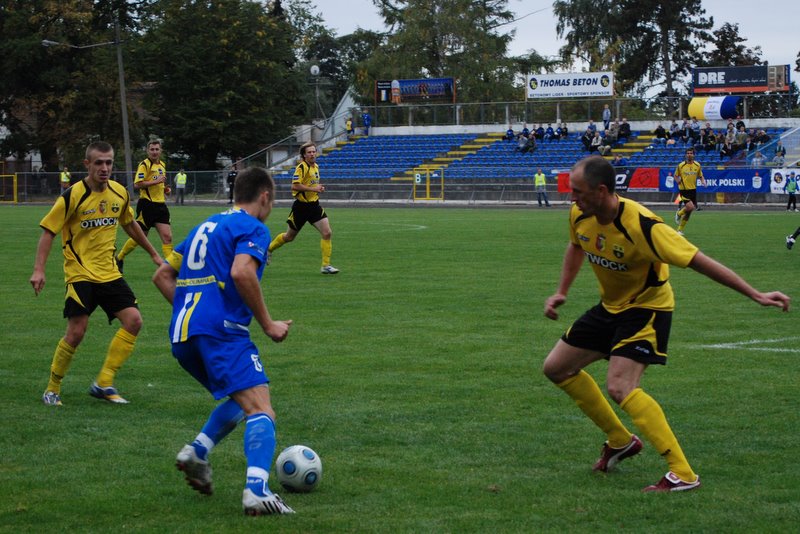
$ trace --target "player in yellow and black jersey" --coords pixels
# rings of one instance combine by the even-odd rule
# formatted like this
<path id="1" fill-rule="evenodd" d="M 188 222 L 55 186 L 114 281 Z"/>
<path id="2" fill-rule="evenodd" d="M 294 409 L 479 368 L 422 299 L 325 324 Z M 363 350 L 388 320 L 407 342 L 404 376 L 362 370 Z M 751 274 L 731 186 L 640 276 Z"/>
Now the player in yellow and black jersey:
<path id="1" fill-rule="evenodd" d="M 134 187 L 139 193 L 136 209 L 136 220 L 147 236 L 151 228 L 155 227 L 162 242 L 162 252 L 165 259 L 173 250 L 170 216 L 166 201 L 166 196 L 170 191 L 166 183 L 167 175 L 165 165 L 161 160 L 162 148 L 162 142 L 158 139 L 151 139 L 147 146 L 148 157 L 139 164 L 134 182 Z M 116 259 L 120 271 L 122 271 L 125 257 L 136 248 L 136 242 L 132 239 L 128 239 L 118 254 Z"/>
<path id="2" fill-rule="evenodd" d="M 640 387 L 640 380 L 649 364 L 666 364 L 674 297 L 669 281 L 669 265 L 688 267 L 745 295 L 763 306 L 773 306 L 788 310 L 791 299 L 780 292 L 763 293 L 755 289 L 730 269 L 705 255 L 648 209 L 615 193 L 615 170 L 602 156 L 582 159 L 573 167 L 569 178 L 574 203 L 570 213 L 570 240 L 565 253 L 557 292 L 545 301 L 544 316 L 554 320 L 558 318 L 558 308 L 566 302 L 567 294 L 585 259 L 589 262 L 600 285 L 601 301 L 573 323 L 547 356 L 543 368 L 544 374 L 572 398 L 581 409 L 607 436 L 594 470 L 608 472 L 619 462 L 640 452 L 644 444 L 621 421 L 593 378 L 583 368 L 599 360 L 608 359 L 607 390 L 610 396 L 630 417 L 640 432 L 669 464 L 669 471 L 660 481 L 643 489 L 658 492 L 690 490 L 700 486 L 699 476 L 692 470 L 659 404 Z"/>
<path id="3" fill-rule="evenodd" d="M 301 145 L 299 152 L 301 160 L 298 164 L 295 171 L 292 184 L 292 194 L 295 199 L 289 216 L 287 220 L 288 226 L 286 232 L 278 234 L 272 241 L 269 247 L 270 253 L 286 243 L 293 241 L 306 222 L 312 224 L 319 232 L 322 238 L 320 243 L 322 258 L 321 274 L 336 274 L 340 271 L 330 264 L 332 245 L 331 241 L 332 233 L 327 215 L 319 202 L 319 195 L 325 191 L 325 187 L 320 183 L 319 167 L 316 162 L 317 154 L 316 146 L 311 142 Z"/>
<path id="4" fill-rule="evenodd" d="M 685 204 L 676 213 L 675 220 L 678 225 L 677 229 L 678 233 L 683 234 L 683 231 L 692 213 L 697 207 L 697 186 L 698 180 L 704 186 L 707 184 L 703 175 L 701 164 L 694 159 L 695 154 L 693 148 L 687 148 L 685 155 L 685 160 L 678 165 L 675 172 L 674 177 L 679 189 L 680 200 Z"/>
<path id="5" fill-rule="evenodd" d="M 147 250 L 156 266 L 161 264 L 161 258 L 134 220 L 126 187 L 110 180 L 114 154 L 113 149 L 107 142 L 96 142 L 87 147 L 85 163 L 89 176 L 73 185 L 60 195 L 48 214 L 40 222 L 43 232 L 38 244 L 34 269 L 30 282 L 37 296 L 45 286 L 45 266 L 56 235 L 61 233 L 66 287 L 64 316 L 68 321 L 66 333 L 59 342 L 52 360 L 50 378 L 42 400 L 46 405 L 61 406 L 61 384 L 78 346 L 81 342 L 88 326 L 89 317 L 99 305 L 105 312 L 110 322 L 117 317 L 122 326 L 116 333 L 110 345 L 102 368 L 89 392 L 92 396 L 116 403 L 128 403 L 117 392 L 113 384 L 117 371 L 131 354 L 142 322 L 134 295 L 115 265 L 114 254 L 118 226 L 122 226 L 126 233 Z"/>

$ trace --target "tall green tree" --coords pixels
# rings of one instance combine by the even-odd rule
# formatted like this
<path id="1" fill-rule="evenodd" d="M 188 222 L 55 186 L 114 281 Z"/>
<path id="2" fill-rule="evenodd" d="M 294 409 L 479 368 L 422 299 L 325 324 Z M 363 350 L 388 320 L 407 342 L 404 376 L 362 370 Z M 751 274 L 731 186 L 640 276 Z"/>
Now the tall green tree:
<path id="1" fill-rule="evenodd" d="M 117 65 L 114 46 L 79 48 L 115 40 L 114 20 L 119 19 L 124 30 L 134 26 L 140 2 L 136 5 L 121 1 L 57 0 L 8 0 L 0 4 L 0 72 L 0 122 L 9 132 L 0 143 L 0 153 L 23 159 L 31 152 L 39 151 L 46 170 L 55 171 L 62 163 L 76 167 L 83 158 L 83 150 L 89 141 L 102 137 L 118 147 L 122 146 L 121 112 L 117 78 Z M 62 43 L 45 48 L 42 44 L 43 40 Z M 137 117 L 131 116 L 131 124 L 135 129 Z"/>
<path id="2" fill-rule="evenodd" d="M 164 138 L 166 150 L 186 154 L 190 168 L 215 168 L 218 156 L 243 157 L 263 146 L 287 136 L 303 115 L 303 78 L 294 69 L 296 61 L 293 49 L 292 30 L 280 1 L 271 2 L 268 6 L 250 0 L 223 0 L 212 2 L 198 2 L 191 0 L 161 0 L 145 21 L 145 32 L 135 50 L 140 57 L 137 67 L 141 76 L 153 82 L 145 99 L 151 132 Z"/>
<path id="3" fill-rule="evenodd" d="M 373 0 L 385 22 L 391 31 L 385 44 L 377 49 L 370 58 L 359 65 L 356 80 L 359 93 L 367 103 L 373 93 L 373 84 L 376 79 L 399 79 L 437 77 L 454 77 L 457 81 L 461 101 L 492 101 L 510 98 L 514 93 L 514 65 L 505 57 L 514 32 L 503 32 L 504 25 L 513 20 L 513 13 L 507 9 L 508 0 Z"/>
<path id="4" fill-rule="evenodd" d="M 730 23 L 726 22 L 720 28 L 713 31 L 713 48 L 706 57 L 705 65 L 710 66 L 736 66 L 763 65 L 764 61 L 761 59 L 762 53 L 761 47 L 757 46 L 752 49 L 747 47 L 743 44 L 747 39 L 739 35 L 739 25 L 735 23 Z"/>
<path id="5" fill-rule="evenodd" d="M 554 4 L 554 10 L 559 20 L 557 27 L 558 35 L 566 37 L 567 47 L 561 50 L 566 60 L 576 58 L 588 62 L 591 68 L 609 68 L 614 69 L 621 92 L 641 94 L 655 87 L 664 87 L 663 94 L 671 97 L 677 95 L 677 86 L 693 66 L 701 62 L 704 43 L 710 40 L 709 30 L 713 25 L 713 18 L 705 18 L 701 0 L 674 0 L 668 3 L 658 0 L 577 0 L 573 1 L 557 0 Z"/>

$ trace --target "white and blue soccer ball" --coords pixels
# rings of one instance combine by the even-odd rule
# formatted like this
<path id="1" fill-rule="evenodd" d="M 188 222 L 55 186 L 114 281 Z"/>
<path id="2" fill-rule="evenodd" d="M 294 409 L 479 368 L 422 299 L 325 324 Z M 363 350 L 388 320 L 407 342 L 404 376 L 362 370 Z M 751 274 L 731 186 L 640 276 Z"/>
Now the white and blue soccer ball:
<path id="1" fill-rule="evenodd" d="M 286 490 L 294 492 L 310 492 L 318 485 L 322 477 L 322 461 L 315 451 L 305 445 L 293 445 L 285 449 L 279 454 L 275 463 L 275 468 L 278 481 Z"/>

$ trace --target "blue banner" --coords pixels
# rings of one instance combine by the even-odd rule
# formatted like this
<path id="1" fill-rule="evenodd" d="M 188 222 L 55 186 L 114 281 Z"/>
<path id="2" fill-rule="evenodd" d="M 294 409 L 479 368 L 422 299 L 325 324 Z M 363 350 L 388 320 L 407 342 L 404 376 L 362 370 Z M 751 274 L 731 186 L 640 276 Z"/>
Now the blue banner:
<path id="1" fill-rule="evenodd" d="M 714 193 L 718 192 L 731 193 L 770 193 L 770 168 L 738 168 L 736 169 L 702 169 L 706 182 L 706 187 L 698 182 L 697 191 L 703 193 Z M 661 168 L 659 174 L 659 191 L 677 192 L 677 186 L 673 177 L 674 169 L 665 169 Z"/>

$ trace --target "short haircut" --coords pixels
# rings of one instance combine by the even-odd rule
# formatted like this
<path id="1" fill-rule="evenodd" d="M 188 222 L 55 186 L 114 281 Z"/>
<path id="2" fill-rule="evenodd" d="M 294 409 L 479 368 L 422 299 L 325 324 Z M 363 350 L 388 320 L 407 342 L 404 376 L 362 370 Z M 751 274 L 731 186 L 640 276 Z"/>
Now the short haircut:
<path id="1" fill-rule="evenodd" d="M 95 151 L 101 153 L 113 153 L 114 151 L 113 147 L 107 142 L 103 141 L 96 141 L 87 146 L 85 154 L 85 159 L 88 161 L 92 161 L 91 157 L 91 153 Z"/>
<path id="2" fill-rule="evenodd" d="M 311 142 L 307 142 L 300 146 L 299 150 L 299 154 L 301 158 L 305 156 L 305 154 L 306 150 L 310 147 L 316 147 L 315 143 Z"/>
<path id="3" fill-rule="evenodd" d="M 610 193 L 614 193 L 616 180 L 614 167 L 604 158 L 600 156 L 589 156 L 577 162 L 573 167 L 573 171 L 582 169 L 584 179 L 591 188 L 595 189 L 600 185 L 605 185 Z"/>
<path id="4" fill-rule="evenodd" d="M 148 148 L 152 145 L 157 144 L 161 146 L 163 146 L 163 143 L 161 139 L 159 138 L 153 138 L 149 140 L 147 144 L 147 148 Z"/>
<path id="5" fill-rule="evenodd" d="M 256 166 L 247 168 L 237 174 L 234 184 L 234 199 L 236 203 L 248 203 L 256 201 L 261 193 L 266 190 L 269 194 L 270 198 L 274 199 L 275 184 L 271 175 L 266 169 Z"/>

